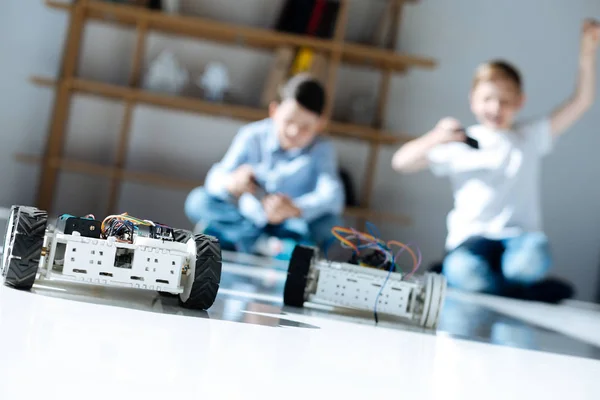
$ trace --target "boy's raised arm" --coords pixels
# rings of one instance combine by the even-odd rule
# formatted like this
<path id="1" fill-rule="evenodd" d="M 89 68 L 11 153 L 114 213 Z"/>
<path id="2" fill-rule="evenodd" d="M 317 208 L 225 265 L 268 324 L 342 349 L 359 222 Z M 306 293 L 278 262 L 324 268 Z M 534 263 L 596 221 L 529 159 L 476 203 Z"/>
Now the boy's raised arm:
<path id="1" fill-rule="evenodd" d="M 573 96 L 563 105 L 554 111 L 551 116 L 551 125 L 552 135 L 556 137 L 563 133 L 577 121 L 592 105 L 595 99 L 596 77 L 596 62 L 598 45 L 600 41 L 600 24 L 596 21 L 590 20 L 586 20 L 583 25 L 580 49 L 579 62 L 579 72 L 576 90 Z"/>
<path id="2" fill-rule="evenodd" d="M 428 167 L 429 163 L 428 155 L 431 150 L 438 145 L 451 142 L 461 142 L 465 140 L 465 134 L 459 129 L 462 129 L 460 122 L 452 118 L 443 118 L 432 130 L 420 137 L 412 140 L 400 147 L 395 153 L 392 160 L 392 167 L 396 172 L 407 173 L 417 172 Z"/>

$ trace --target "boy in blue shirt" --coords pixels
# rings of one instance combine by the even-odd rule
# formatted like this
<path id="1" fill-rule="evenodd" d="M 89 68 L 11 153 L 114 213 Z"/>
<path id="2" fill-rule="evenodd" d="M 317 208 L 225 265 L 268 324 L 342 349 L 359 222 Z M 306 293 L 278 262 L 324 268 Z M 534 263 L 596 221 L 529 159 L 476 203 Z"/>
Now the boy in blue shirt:
<path id="1" fill-rule="evenodd" d="M 194 223 L 204 226 L 204 232 L 219 238 L 223 248 L 247 253 L 264 252 L 258 249 L 260 243 L 270 242 L 270 253 L 283 251 L 284 245 L 303 241 L 321 246 L 331 235 L 331 228 L 340 223 L 345 201 L 343 187 L 339 176 L 336 153 L 332 143 L 319 135 L 326 122 L 323 115 L 326 99 L 325 91 L 321 84 L 309 75 L 301 74 L 289 80 L 280 93 L 281 100 L 270 105 L 269 118 L 249 124 L 241 128 L 222 160 L 213 166 L 206 177 L 205 186 L 196 188 L 189 194 L 185 204 L 186 215 Z"/>

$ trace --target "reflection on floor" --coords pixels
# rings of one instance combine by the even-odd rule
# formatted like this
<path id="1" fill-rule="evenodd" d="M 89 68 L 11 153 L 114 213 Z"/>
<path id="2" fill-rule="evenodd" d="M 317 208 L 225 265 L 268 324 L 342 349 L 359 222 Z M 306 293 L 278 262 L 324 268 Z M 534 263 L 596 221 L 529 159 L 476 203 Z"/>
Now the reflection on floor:
<path id="1" fill-rule="evenodd" d="M 307 304 L 301 309 L 285 307 L 281 302 L 287 263 L 225 253 L 221 286 L 217 300 L 211 309 L 206 312 L 184 309 L 178 306 L 178 298 L 151 292 L 112 288 L 105 288 L 60 282 L 46 281 L 36 284 L 33 291 L 40 295 L 58 297 L 74 300 L 135 309 L 152 312 L 222 320 L 276 327 L 311 329 L 320 329 L 315 324 L 302 322 L 303 316 L 341 320 L 361 324 L 375 325 L 372 314 L 350 310 Z M 380 320 L 379 324 L 382 328 L 412 330 L 434 335 L 445 335 L 457 338 L 519 348 L 537 350 L 600 360 L 600 343 L 583 340 L 541 325 L 534 320 L 515 316 L 492 307 L 490 301 L 505 305 L 509 304 L 508 300 L 461 294 L 449 291 L 437 331 L 433 332 L 388 319 Z M 534 307 L 526 303 L 513 301 L 518 310 Z M 594 323 L 600 325 L 600 313 L 594 312 Z M 578 313 L 577 308 L 569 313 Z M 530 314 L 536 314 L 534 309 Z"/>

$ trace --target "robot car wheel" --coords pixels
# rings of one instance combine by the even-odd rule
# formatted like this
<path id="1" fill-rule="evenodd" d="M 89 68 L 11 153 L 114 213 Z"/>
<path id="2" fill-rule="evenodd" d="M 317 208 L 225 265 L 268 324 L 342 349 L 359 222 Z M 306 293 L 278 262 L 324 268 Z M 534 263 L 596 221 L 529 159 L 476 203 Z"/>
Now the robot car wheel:
<path id="1" fill-rule="evenodd" d="M 190 282 L 186 283 L 183 293 L 180 293 L 179 302 L 182 307 L 196 309 L 206 310 L 211 307 L 215 300 L 218 290 L 221 276 L 222 262 L 222 257 L 220 243 L 218 239 L 209 235 L 197 234 L 192 237 L 195 243 L 196 255 L 196 261 L 192 267 L 192 276 L 189 278 Z"/>
<path id="2" fill-rule="evenodd" d="M 24 206 L 13 206 L 12 208 L 7 227 L 4 245 L 4 250 L 1 275 L 4 279 L 4 283 L 17 289 L 28 290 L 32 288 L 36 278 L 48 220 L 48 213 L 34 207 Z"/>
<path id="3" fill-rule="evenodd" d="M 315 256 L 315 250 L 310 247 L 298 245 L 294 249 L 289 264 L 284 290 L 284 304 L 288 306 L 299 307 L 303 307 L 305 299 L 305 290 L 308 276 L 313 257 Z"/>

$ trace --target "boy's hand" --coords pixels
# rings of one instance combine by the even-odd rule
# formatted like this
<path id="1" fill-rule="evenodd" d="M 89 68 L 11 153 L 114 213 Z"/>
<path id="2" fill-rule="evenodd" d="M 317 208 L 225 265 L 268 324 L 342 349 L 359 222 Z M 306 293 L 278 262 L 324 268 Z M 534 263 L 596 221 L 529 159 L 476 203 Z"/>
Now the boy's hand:
<path id="1" fill-rule="evenodd" d="M 583 22 L 581 49 L 584 54 L 590 55 L 597 51 L 600 40 L 600 23 L 595 20 L 589 19 Z"/>
<path id="2" fill-rule="evenodd" d="M 265 197 L 262 202 L 268 221 L 271 224 L 277 225 L 282 223 L 286 220 L 292 218 L 296 218 L 301 216 L 301 210 L 295 206 L 292 200 L 287 196 L 280 194 L 270 194 Z"/>
<path id="3" fill-rule="evenodd" d="M 257 189 L 256 185 L 254 182 L 254 173 L 252 167 L 246 164 L 239 167 L 229 175 L 228 180 L 226 186 L 227 189 L 233 196 L 238 197 L 247 192 L 250 193 L 254 193 Z"/>
<path id="4" fill-rule="evenodd" d="M 439 121 L 435 127 L 431 132 L 436 143 L 441 144 L 453 142 L 466 142 L 466 135 L 463 127 L 461 123 L 457 120 L 453 118 L 448 117 Z"/>

